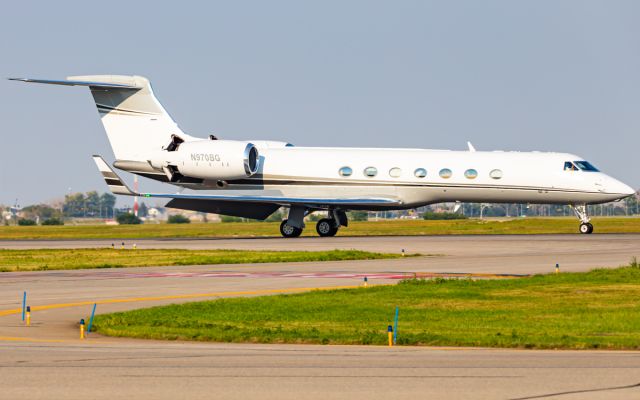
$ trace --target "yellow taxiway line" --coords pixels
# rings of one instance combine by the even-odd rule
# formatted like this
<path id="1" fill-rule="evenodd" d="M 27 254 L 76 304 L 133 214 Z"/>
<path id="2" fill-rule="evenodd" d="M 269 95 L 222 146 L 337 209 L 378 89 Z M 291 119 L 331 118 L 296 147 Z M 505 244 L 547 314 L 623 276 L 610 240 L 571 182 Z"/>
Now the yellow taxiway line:
<path id="1" fill-rule="evenodd" d="M 246 291 L 218 292 L 160 296 L 143 297 L 123 298 L 76 302 L 52 304 L 36 306 L 32 306 L 30 310 L 35 311 L 83 306 L 98 304 L 108 304 L 133 302 L 156 301 L 178 299 L 217 297 L 240 296 L 279 294 L 295 293 L 318 290 L 327 290 L 350 289 L 361 287 L 361 286 L 350 285 L 348 286 L 337 286 L 314 288 L 305 287 L 299 288 L 270 289 Z M 5 316 L 18 314 L 22 312 L 21 308 L 5 310 L 0 311 L 0 317 Z"/>
<path id="2" fill-rule="evenodd" d="M 29 342 L 52 343 L 60 343 L 71 342 L 71 340 L 57 339 L 40 339 L 36 338 L 18 337 L 8 337 L 0 336 L 0 341 L 21 342 Z M 73 341 L 78 343 L 78 340 Z"/>

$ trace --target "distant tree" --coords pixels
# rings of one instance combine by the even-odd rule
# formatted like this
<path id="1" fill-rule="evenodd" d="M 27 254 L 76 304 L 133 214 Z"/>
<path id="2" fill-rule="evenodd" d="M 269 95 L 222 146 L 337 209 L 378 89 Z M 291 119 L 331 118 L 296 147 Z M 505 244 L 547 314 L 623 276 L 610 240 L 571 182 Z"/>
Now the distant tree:
<path id="1" fill-rule="evenodd" d="M 640 196 L 636 194 L 635 196 L 632 196 L 625 199 L 626 204 L 630 214 L 640 214 Z"/>
<path id="2" fill-rule="evenodd" d="M 58 218 L 51 218 L 44 220 L 42 223 L 42 225 L 64 225 L 64 223 L 62 219 Z"/>
<path id="3" fill-rule="evenodd" d="M 102 211 L 102 215 L 108 218 L 110 217 L 112 218 L 114 217 L 113 213 L 113 209 L 115 205 L 116 201 L 116 197 L 109 193 L 103 193 L 100 197 L 100 207 Z"/>
<path id="4" fill-rule="evenodd" d="M 221 222 L 244 222 L 244 219 L 240 217 L 230 216 L 224 215 L 220 215 Z"/>
<path id="5" fill-rule="evenodd" d="M 39 218 L 42 220 L 53 218 L 61 218 L 62 214 L 60 210 L 54 208 L 46 204 L 39 204 L 37 205 L 32 205 L 24 207 L 21 211 L 25 218 L 30 219 L 35 219 Z"/>
<path id="6" fill-rule="evenodd" d="M 425 212 L 423 215 L 423 219 L 426 220 L 449 220 L 464 219 L 468 219 L 465 215 L 457 213 L 441 212 Z"/>
<path id="7" fill-rule="evenodd" d="M 180 214 L 175 214 L 177 215 L 173 215 L 169 216 L 167 222 L 170 224 L 178 224 L 191 223 L 190 219 Z"/>
<path id="8" fill-rule="evenodd" d="M 63 212 L 65 217 L 80 217 L 84 216 L 85 208 L 85 195 L 82 193 L 73 193 L 65 196 L 65 200 L 63 206 Z"/>
<path id="9" fill-rule="evenodd" d="M 86 193 L 85 200 L 85 216 L 100 216 L 100 195 L 95 191 L 91 191 Z"/>
<path id="10" fill-rule="evenodd" d="M 349 219 L 353 221 L 367 221 L 368 219 L 368 212 L 366 211 L 354 211 L 349 213 Z"/>
<path id="11" fill-rule="evenodd" d="M 321 214 L 317 213 L 313 213 L 307 217 L 310 222 L 316 222 L 323 218 L 326 218 L 326 215 Z"/>
<path id="12" fill-rule="evenodd" d="M 18 221 L 18 225 L 23 226 L 32 226 L 36 225 L 36 221 L 31 219 L 24 218 L 20 218 Z"/>
<path id="13" fill-rule="evenodd" d="M 141 202 L 141 203 L 138 210 L 138 216 L 143 217 L 147 217 L 148 215 L 148 209 L 147 205 L 143 202 Z"/>
<path id="14" fill-rule="evenodd" d="M 123 225 L 128 224 L 141 224 L 142 220 L 134 215 L 135 214 L 128 213 L 124 213 L 119 215 L 118 215 L 116 219 L 118 223 Z"/>
<path id="15" fill-rule="evenodd" d="M 483 216 L 488 217 L 502 217 L 506 215 L 505 209 L 503 207 L 494 205 L 494 206 L 485 207 L 483 211 Z"/>
<path id="16" fill-rule="evenodd" d="M 618 207 L 614 206 L 613 211 L 613 215 L 618 216 L 622 216 L 626 215 L 626 211 L 625 208 L 621 207 Z"/>
<path id="17" fill-rule="evenodd" d="M 283 218 L 283 213 L 280 211 L 282 210 L 278 210 L 272 214 L 266 219 L 265 218 L 265 222 L 280 222 Z"/>

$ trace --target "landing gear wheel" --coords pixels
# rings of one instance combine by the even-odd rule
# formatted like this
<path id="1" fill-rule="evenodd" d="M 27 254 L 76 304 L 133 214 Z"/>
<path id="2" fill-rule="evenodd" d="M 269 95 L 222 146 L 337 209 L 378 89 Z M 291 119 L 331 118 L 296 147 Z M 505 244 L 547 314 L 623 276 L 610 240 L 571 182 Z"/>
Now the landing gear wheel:
<path id="1" fill-rule="evenodd" d="M 336 227 L 333 219 L 325 218 L 318 221 L 316 225 L 316 230 L 320 237 L 331 237 L 336 235 L 338 231 L 338 227 Z"/>
<path id="2" fill-rule="evenodd" d="M 293 238 L 298 237 L 302 234 L 302 230 L 301 228 L 297 228 L 287 224 L 287 220 L 283 220 L 280 226 L 280 232 L 283 237 L 288 238 Z"/>
<path id="3" fill-rule="evenodd" d="M 589 221 L 589 217 L 587 211 L 587 207 L 585 203 L 580 205 L 570 205 L 576 215 L 581 222 L 579 229 L 581 234 L 591 234 L 594 229 L 593 225 Z"/>
<path id="4" fill-rule="evenodd" d="M 591 234 L 593 231 L 593 225 L 590 223 L 582 223 L 580 226 L 579 231 L 580 229 L 580 233 L 585 234 Z"/>

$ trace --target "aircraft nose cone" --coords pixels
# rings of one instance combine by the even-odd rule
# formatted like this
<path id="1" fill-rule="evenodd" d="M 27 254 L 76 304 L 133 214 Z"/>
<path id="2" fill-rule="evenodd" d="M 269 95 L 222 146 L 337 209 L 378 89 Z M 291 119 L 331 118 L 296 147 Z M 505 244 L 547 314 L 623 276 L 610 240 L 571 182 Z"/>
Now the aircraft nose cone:
<path id="1" fill-rule="evenodd" d="M 616 193 L 624 194 L 624 195 L 628 196 L 632 195 L 636 193 L 636 190 L 620 181 L 613 179 L 610 185 L 611 192 Z"/>
<path id="2" fill-rule="evenodd" d="M 636 192 L 636 190 L 629 186 L 625 184 L 623 184 L 623 189 L 622 193 L 623 193 L 629 196 L 635 194 Z"/>
<path id="3" fill-rule="evenodd" d="M 616 179 L 609 176 L 607 176 L 599 182 L 596 182 L 596 185 L 598 185 L 602 188 L 601 191 L 605 193 L 623 195 L 619 198 L 630 196 L 636 193 L 636 190 L 624 183 Z"/>

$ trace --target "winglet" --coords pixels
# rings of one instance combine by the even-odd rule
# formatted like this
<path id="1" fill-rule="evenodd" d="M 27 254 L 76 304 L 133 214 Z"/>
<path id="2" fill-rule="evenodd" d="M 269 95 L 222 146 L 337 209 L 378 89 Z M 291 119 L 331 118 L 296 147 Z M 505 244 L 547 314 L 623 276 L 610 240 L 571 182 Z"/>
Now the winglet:
<path id="1" fill-rule="evenodd" d="M 476 150 L 475 148 L 470 141 L 467 141 L 468 148 L 469 152 L 475 152 Z"/>
<path id="2" fill-rule="evenodd" d="M 123 181 L 104 160 L 100 155 L 94 155 L 93 159 L 104 178 L 107 185 L 112 193 L 124 195 L 139 196 L 139 194 L 131 190 Z"/>

